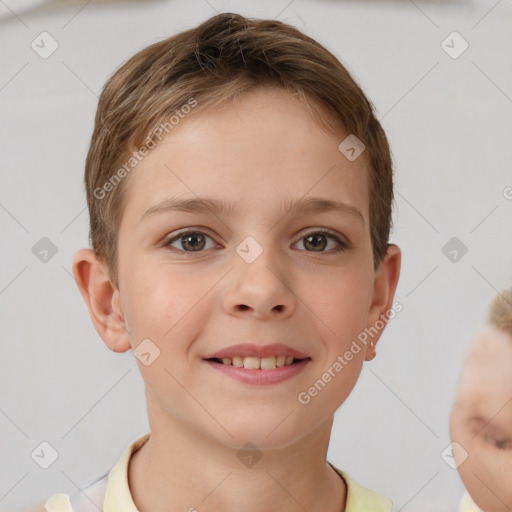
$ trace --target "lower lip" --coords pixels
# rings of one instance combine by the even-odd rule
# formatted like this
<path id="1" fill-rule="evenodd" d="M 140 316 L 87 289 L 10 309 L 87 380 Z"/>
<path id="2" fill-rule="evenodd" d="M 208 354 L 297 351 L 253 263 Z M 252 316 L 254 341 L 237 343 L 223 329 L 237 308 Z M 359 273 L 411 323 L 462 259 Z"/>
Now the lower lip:
<path id="1" fill-rule="evenodd" d="M 210 366 L 230 377 L 247 384 L 256 385 L 267 385 L 280 383 L 302 372 L 311 360 L 309 359 L 303 359 L 296 363 L 288 366 L 278 367 L 270 370 L 250 369 L 230 365 L 226 365 L 207 360 L 206 361 Z"/>

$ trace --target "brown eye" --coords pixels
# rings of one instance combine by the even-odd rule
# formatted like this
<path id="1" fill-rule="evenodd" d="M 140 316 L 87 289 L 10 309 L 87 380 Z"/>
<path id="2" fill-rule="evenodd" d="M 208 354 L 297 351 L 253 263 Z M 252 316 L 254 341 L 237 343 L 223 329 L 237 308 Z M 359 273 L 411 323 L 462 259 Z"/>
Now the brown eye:
<path id="1" fill-rule="evenodd" d="M 301 238 L 302 244 L 307 250 L 307 252 L 316 252 L 320 253 L 327 252 L 337 252 L 345 250 L 349 248 L 349 245 L 341 240 L 337 235 L 330 231 L 324 230 L 318 230 L 307 234 Z M 330 241 L 334 241 L 337 246 L 330 250 L 324 250 Z"/>
<path id="2" fill-rule="evenodd" d="M 305 241 L 304 244 L 305 247 L 311 247 L 315 250 L 318 249 L 323 250 L 327 245 L 326 236 L 322 234 L 311 234 L 304 238 Z"/>
<path id="3" fill-rule="evenodd" d="M 187 231 L 189 232 L 184 232 L 174 237 L 164 244 L 167 247 L 171 247 L 179 252 L 201 252 L 205 248 L 207 239 L 213 240 L 210 237 L 203 233 L 198 231 Z"/>
<path id="4" fill-rule="evenodd" d="M 205 245 L 204 237 L 199 233 L 194 233 L 192 234 L 185 235 L 181 237 L 181 241 L 182 247 L 186 248 L 187 246 L 194 251 L 203 249 Z"/>

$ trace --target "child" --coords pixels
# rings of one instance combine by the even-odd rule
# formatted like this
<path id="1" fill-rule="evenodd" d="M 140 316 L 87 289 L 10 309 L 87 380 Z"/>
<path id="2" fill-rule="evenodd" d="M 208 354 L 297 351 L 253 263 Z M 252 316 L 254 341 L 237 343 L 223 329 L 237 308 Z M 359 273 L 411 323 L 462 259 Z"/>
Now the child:
<path id="1" fill-rule="evenodd" d="M 320 44 L 290 26 L 274 20 L 248 19 L 236 14 L 225 13 L 137 53 L 110 78 L 100 98 L 85 174 L 92 249 L 78 250 L 73 261 L 74 275 L 100 337 L 115 353 L 133 349 L 144 383 L 151 432 L 129 445 L 113 469 L 83 494 L 54 496 L 46 502 L 46 511 L 166 512 L 183 511 L 382 512 L 392 510 L 390 499 L 363 487 L 326 460 L 334 414 L 356 385 L 364 361 L 375 358 L 375 346 L 390 316 L 401 265 L 401 250 L 389 241 L 393 193 L 392 162 L 387 139 L 369 101 L 341 63 Z"/>
<path id="2" fill-rule="evenodd" d="M 460 503 L 460 512 L 509 512 L 512 508 L 512 308 L 512 291 L 505 291 L 496 296 L 490 308 L 487 328 L 476 336 L 467 356 L 459 380 L 455 402 L 451 413 L 450 428 L 451 437 L 454 444 L 454 454 L 460 476 L 467 490 Z"/>

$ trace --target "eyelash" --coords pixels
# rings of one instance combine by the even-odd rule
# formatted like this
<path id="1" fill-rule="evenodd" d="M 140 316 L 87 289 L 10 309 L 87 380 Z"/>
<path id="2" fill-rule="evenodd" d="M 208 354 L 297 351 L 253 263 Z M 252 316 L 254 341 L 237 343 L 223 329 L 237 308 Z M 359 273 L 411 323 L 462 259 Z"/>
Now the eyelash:
<path id="1" fill-rule="evenodd" d="M 345 251 L 351 247 L 348 243 L 340 239 L 335 232 L 325 228 L 321 228 L 304 234 L 299 240 L 299 241 L 309 236 L 319 234 L 323 235 L 339 244 L 337 248 L 326 251 L 319 251 L 320 254 L 326 253 L 331 254 L 336 254 L 340 252 Z M 205 252 L 205 250 L 195 251 L 188 251 L 177 249 L 171 246 L 171 244 L 185 236 L 191 234 L 201 234 L 206 236 L 211 239 L 213 238 L 199 230 L 187 230 L 181 232 L 164 242 L 163 246 L 171 251 L 181 255 L 199 253 Z M 314 253 L 317 251 L 304 251 Z"/>
<path id="2" fill-rule="evenodd" d="M 511 450 L 512 448 L 512 444 L 510 440 L 501 440 L 495 442 L 496 447 L 500 450 Z"/>
<path id="3" fill-rule="evenodd" d="M 494 444 L 497 449 L 505 451 L 506 450 L 511 450 L 512 448 L 512 440 L 508 439 L 500 440 L 495 439 L 490 436 L 483 435 L 485 436 L 483 436 L 486 442 L 489 442 Z"/>

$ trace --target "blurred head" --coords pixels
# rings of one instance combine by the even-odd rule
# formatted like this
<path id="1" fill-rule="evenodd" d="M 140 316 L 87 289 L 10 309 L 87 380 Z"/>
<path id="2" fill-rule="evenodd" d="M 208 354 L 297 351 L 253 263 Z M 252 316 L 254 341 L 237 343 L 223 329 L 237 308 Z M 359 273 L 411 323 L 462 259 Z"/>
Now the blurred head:
<path id="1" fill-rule="evenodd" d="M 509 512 L 512 508 L 512 292 L 501 292 L 495 299 L 490 309 L 488 326 L 475 337 L 469 350 L 460 376 L 454 405 L 451 413 L 450 430 L 452 440 L 460 444 L 462 448 L 454 447 L 454 453 L 460 475 L 467 490 L 476 504 L 485 512 Z"/>

